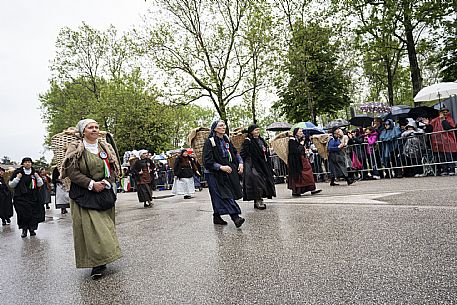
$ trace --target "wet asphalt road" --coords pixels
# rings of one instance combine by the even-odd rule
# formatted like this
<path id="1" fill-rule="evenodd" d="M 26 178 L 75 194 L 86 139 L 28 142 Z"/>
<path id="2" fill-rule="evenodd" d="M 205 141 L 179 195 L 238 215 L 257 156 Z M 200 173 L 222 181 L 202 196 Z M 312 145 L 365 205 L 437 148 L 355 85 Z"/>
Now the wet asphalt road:
<path id="1" fill-rule="evenodd" d="M 267 202 L 268 210 L 258 211 L 253 209 L 252 203 L 239 202 L 247 222 L 238 230 L 230 221 L 228 226 L 214 226 L 211 220 L 212 211 L 207 190 L 197 193 L 193 199 L 184 201 L 181 197 L 156 198 L 154 208 L 146 209 L 137 202 L 135 193 L 120 194 L 117 211 L 117 231 L 124 257 L 109 265 L 105 277 L 97 281 L 90 280 L 90 269 L 75 269 L 70 214 L 62 215 L 56 209 L 48 210 L 46 222 L 39 225 L 36 237 L 21 238 L 13 217 L 13 225 L 0 227 L 0 304 L 270 304 L 457 304 L 457 212 L 456 191 L 457 177 L 428 177 L 359 182 L 349 187 L 344 185 L 332 187 L 322 183 L 317 185 L 324 190 L 321 195 L 292 198 L 284 185 L 277 185 L 278 197 Z M 155 192 L 156 197 L 166 195 L 170 192 Z"/>

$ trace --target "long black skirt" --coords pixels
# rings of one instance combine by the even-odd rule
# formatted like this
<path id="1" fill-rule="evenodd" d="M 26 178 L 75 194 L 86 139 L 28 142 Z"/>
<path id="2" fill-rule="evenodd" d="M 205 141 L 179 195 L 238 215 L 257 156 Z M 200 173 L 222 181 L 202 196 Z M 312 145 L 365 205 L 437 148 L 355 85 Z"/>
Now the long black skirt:
<path id="1" fill-rule="evenodd" d="M 7 219 L 12 217 L 13 215 L 13 208 L 12 199 L 10 194 L 5 194 L 1 193 L 0 196 L 0 218 L 3 219 Z"/>
<path id="2" fill-rule="evenodd" d="M 17 217 L 17 221 L 19 229 L 25 229 L 36 230 L 38 227 L 38 223 L 44 222 L 45 218 L 45 211 L 44 206 L 39 200 L 35 199 L 31 196 L 23 195 L 25 196 L 15 197 L 13 202 Z"/>
<path id="3" fill-rule="evenodd" d="M 241 214 L 241 210 L 239 206 L 234 199 L 230 198 L 225 199 L 221 197 L 218 189 L 217 182 L 213 174 L 209 173 L 205 173 L 205 177 L 208 184 L 214 214 L 222 215 L 226 215 Z"/>
<path id="4" fill-rule="evenodd" d="M 152 190 L 150 185 L 148 184 L 137 184 L 137 193 L 139 201 L 140 202 L 147 202 L 152 200 Z"/>

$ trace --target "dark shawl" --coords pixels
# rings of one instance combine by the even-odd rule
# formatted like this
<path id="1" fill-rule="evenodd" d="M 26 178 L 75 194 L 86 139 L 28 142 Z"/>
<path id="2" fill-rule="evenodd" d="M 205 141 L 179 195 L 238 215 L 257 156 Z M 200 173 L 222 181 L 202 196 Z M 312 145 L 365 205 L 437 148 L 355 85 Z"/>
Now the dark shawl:
<path id="1" fill-rule="evenodd" d="M 272 167 L 270 161 L 270 154 L 268 146 L 263 138 L 259 137 L 259 139 L 266 150 L 265 153 L 259 144 L 257 139 L 249 137 L 245 139 L 242 145 L 240 154 L 244 162 L 243 179 L 243 200 L 248 201 L 263 198 L 267 198 L 271 199 L 272 197 L 276 196 L 274 180 Z"/>
<path id="2" fill-rule="evenodd" d="M 181 155 L 180 155 L 175 158 L 173 172 L 174 170 L 174 175 L 179 178 L 192 178 L 194 174 L 194 167 L 193 169 L 194 164 L 193 164 L 191 159 L 189 156 L 185 157 Z"/>
<path id="3" fill-rule="evenodd" d="M 237 153 L 236 149 L 226 135 L 222 139 L 217 136 L 214 136 L 207 139 L 204 145 L 203 154 L 204 166 L 215 178 L 217 187 L 220 194 L 223 199 L 238 199 L 242 198 L 242 192 L 238 174 L 238 169 L 239 163 L 236 157 Z M 229 144 L 229 149 L 232 156 L 232 161 L 230 162 L 228 157 L 223 155 L 220 146 L 222 140 Z M 215 170 L 213 167 L 215 163 L 225 166 L 229 165 L 232 169 L 232 173 L 229 174 L 220 170 Z M 216 145 L 213 147 L 211 140 L 212 137 Z"/>
<path id="4" fill-rule="evenodd" d="M 0 177 L 0 218 L 5 219 L 9 218 L 13 216 L 13 212 L 12 197 L 11 193 L 6 183 L 5 182 L 3 177 Z"/>
<path id="5" fill-rule="evenodd" d="M 18 224 L 20 229 L 25 228 L 36 229 L 39 223 L 45 221 L 45 212 L 44 207 L 40 200 L 39 192 L 38 188 L 32 189 L 29 186 L 36 171 L 32 168 L 31 175 L 26 175 L 22 166 L 14 171 L 10 179 L 11 182 L 19 173 L 22 173 L 22 177 L 17 185 L 14 189 L 13 203 L 16 211 Z"/>
<path id="6" fill-rule="evenodd" d="M 298 140 L 295 138 L 291 138 L 289 139 L 288 148 L 288 162 L 289 176 L 293 178 L 293 179 L 297 179 L 299 175 L 300 175 L 303 168 L 302 163 L 301 156 L 304 156 L 305 153 L 304 146 L 300 144 Z"/>

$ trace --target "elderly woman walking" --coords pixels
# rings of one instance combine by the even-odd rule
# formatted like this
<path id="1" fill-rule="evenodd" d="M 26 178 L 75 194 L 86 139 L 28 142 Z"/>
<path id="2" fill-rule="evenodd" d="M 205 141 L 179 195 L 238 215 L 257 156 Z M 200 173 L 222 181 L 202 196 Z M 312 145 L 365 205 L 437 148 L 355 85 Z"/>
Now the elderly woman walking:
<path id="1" fill-rule="evenodd" d="M 241 209 L 235 200 L 242 198 L 242 192 L 238 174 L 243 173 L 243 161 L 233 145 L 229 139 L 225 134 L 226 126 L 224 121 L 219 120 L 212 123 L 210 134 L 204 145 L 203 155 L 206 180 L 208 184 L 213 210 L 213 224 L 225 225 L 228 223 L 222 219 L 221 215 L 229 214 L 236 227 L 240 227 L 244 223 L 245 219 L 239 216 Z"/>
<path id="2" fill-rule="evenodd" d="M 300 128 L 295 128 L 293 131 L 293 136 L 289 138 L 288 147 L 288 167 L 289 171 L 288 184 L 288 188 L 292 190 L 292 196 L 299 197 L 306 192 L 310 191 L 312 195 L 320 193 L 322 191 L 316 188 L 316 186 L 311 165 L 305 153 L 305 142 L 303 130 Z"/>
<path id="3" fill-rule="evenodd" d="M 97 122 L 91 119 L 86 119 L 78 122 L 76 127 L 82 139 L 71 143 L 67 149 L 61 172 L 63 178 L 67 177 L 71 180 L 70 193 L 70 205 L 73 222 L 73 232 L 76 263 L 76 268 L 92 268 L 91 277 L 96 279 L 102 276 L 102 272 L 106 269 L 106 265 L 122 257 L 115 228 L 115 209 L 114 204 L 116 199 L 115 190 L 115 178 L 118 174 L 118 169 L 115 160 L 115 155 L 111 146 L 98 141 L 99 133 L 99 126 Z"/>
<path id="4" fill-rule="evenodd" d="M 43 204 L 40 200 L 39 187 L 43 186 L 43 180 L 36 171 L 32 168 L 33 163 L 31 158 L 27 157 L 22 159 L 21 167 L 15 170 L 12 175 L 9 182 L 9 186 L 14 189 L 13 203 L 17 216 L 17 222 L 19 227 L 22 231 L 21 237 L 25 239 L 28 231 L 32 237 L 36 235 L 36 231 L 40 222 L 44 222 L 45 218 L 45 212 Z"/>
<path id="5" fill-rule="evenodd" d="M 260 135 L 260 128 L 255 124 L 249 126 L 247 130 L 248 135 L 243 143 L 240 154 L 244 162 L 243 181 L 243 200 L 246 201 L 254 200 L 254 209 L 266 209 L 266 206 L 263 201 L 263 197 L 270 199 L 276 195 L 273 173 L 272 167 L 270 161 L 270 155 L 268 146 L 264 139 Z"/>

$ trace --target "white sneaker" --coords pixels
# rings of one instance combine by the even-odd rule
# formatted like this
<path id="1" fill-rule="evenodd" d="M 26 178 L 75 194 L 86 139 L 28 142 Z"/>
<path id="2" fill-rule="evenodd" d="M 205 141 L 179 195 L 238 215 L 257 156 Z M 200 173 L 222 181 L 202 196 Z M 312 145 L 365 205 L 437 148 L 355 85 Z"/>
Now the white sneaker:
<path id="1" fill-rule="evenodd" d="M 373 178 L 373 179 L 378 180 L 382 179 L 379 177 L 381 176 L 378 176 L 374 175 Z"/>

